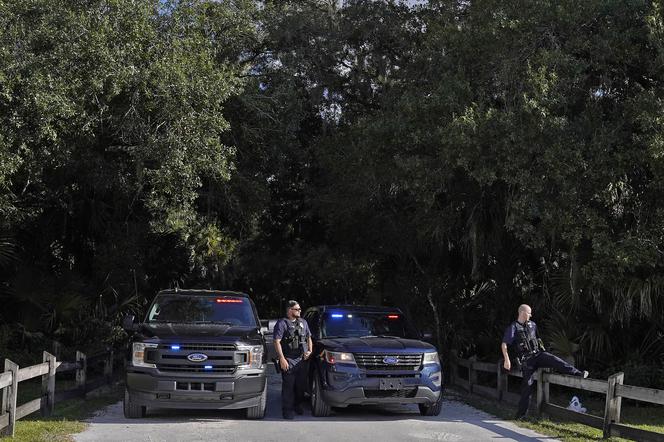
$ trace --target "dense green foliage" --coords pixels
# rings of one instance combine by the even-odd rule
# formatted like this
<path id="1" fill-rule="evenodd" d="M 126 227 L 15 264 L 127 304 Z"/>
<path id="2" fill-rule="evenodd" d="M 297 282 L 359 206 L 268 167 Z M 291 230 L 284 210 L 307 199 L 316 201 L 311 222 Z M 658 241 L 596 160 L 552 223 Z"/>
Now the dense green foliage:
<path id="1" fill-rule="evenodd" d="M 521 302 L 531 303 L 548 345 L 587 366 L 630 366 L 643 375 L 642 383 L 657 383 L 656 367 L 664 363 L 664 209 L 660 196 L 664 187 L 664 13 L 660 2 L 643 0 L 431 2 L 412 8 L 398 2 L 301 0 L 295 1 L 159 1 L 97 0 L 84 2 L 0 1 L 0 229 L 4 345 L 20 336 L 25 345 L 43 336 L 78 343 L 121 334 L 112 330 L 120 314 L 139 310 L 157 289 L 178 285 L 250 290 L 264 317 L 278 314 L 285 299 L 298 298 L 305 307 L 314 303 L 361 302 L 396 304 L 413 315 L 422 328 L 434 329 L 439 345 L 494 360 L 503 330 Z"/>

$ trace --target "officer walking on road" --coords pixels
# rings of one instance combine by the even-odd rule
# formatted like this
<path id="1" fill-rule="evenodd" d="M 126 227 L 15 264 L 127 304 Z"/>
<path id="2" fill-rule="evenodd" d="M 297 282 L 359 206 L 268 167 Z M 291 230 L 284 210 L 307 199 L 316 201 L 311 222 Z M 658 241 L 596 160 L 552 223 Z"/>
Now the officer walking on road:
<path id="1" fill-rule="evenodd" d="M 533 374 L 540 368 L 551 368 L 561 373 L 585 378 L 589 375 L 587 371 L 580 371 L 570 364 L 554 355 L 545 351 L 542 341 L 537 337 L 537 326 L 531 319 L 532 311 L 530 306 L 524 304 L 518 307 L 518 319 L 509 325 L 505 331 L 501 346 L 504 361 L 503 368 L 508 371 L 512 368 L 507 348 L 511 345 L 514 349 L 523 374 L 520 399 L 515 419 L 522 419 L 527 413 L 533 388 Z"/>
<path id="2" fill-rule="evenodd" d="M 284 419 L 294 419 L 294 413 L 303 414 L 302 403 L 304 399 L 304 393 L 306 386 L 308 372 L 307 367 L 309 358 L 313 347 L 310 330 L 306 321 L 300 317 L 301 309 L 297 301 L 290 300 L 288 304 L 285 318 L 280 319 L 274 327 L 274 345 L 278 359 L 279 367 L 282 374 L 282 410 Z"/>

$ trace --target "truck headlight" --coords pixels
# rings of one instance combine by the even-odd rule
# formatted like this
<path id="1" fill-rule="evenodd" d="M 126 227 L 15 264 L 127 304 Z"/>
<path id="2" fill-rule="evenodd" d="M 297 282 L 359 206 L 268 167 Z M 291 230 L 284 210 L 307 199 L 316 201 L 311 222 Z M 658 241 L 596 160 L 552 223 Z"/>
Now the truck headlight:
<path id="1" fill-rule="evenodd" d="M 426 352 L 428 353 L 424 353 L 423 361 L 423 365 L 432 364 L 440 364 L 440 362 L 439 357 L 437 352 Z"/>
<path id="2" fill-rule="evenodd" d="M 237 349 L 240 352 L 246 352 L 247 357 L 245 363 L 238 366 L 238 369 L 259 369 L 263 366 L 262 362 L 264 349 L 263 346 L 257 345 L 259 346 L 238 346 Z"/>
<path id="3" fill-rule="evenodd" d="M 336 352 L 325 350 L 324 355 L 325 361 L 330 364 L 342 363 L 351 364 L 356 364 L 354 357 L 352 353 L 340 352 Z"/>
<path id="4" fill-rule="evenodd" d="M 132 365 L 135 367 L 152 368 L 156 368 L 156 364 L 152 363 L 145 362 L 146 349 L 153 348 L 157 348 L 158 344 L 138 342 L 134 342 L 132 345 Z"/>

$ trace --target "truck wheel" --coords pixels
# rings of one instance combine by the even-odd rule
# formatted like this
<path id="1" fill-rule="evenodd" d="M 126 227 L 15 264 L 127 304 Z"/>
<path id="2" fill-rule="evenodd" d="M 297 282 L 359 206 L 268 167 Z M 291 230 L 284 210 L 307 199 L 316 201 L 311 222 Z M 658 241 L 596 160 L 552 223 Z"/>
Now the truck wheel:
<path id="1" fill-rule="evenodd" d="M 443 398 L 442 389 L 441 394 L 436 402 L 430 405 L 418 404 L 419 409 L 422 416 L 437 416 L 441 413 Z"/>
<path id="2" fill-rule="evenodd" d="M 266 408 L 267 386 L 267 379 L 265 385 L 263 392 L 261 393 L 260 400 L 259 404 L 253 407 L 246 408 L 246 417 L 249 419 L 263 419 L 265 415 Z"/>
<path id="3" fill-rule="evenodd" d="M 146 413 L 146 406 L 137 405 L 131 400 L 131 396 L 126 388 L 125 392 L 123 404 L 123 410 L 125 418 L 129 418 L 131 419 L 136 418 L 140 418 L 145 417 Z"/>
<path id="4" fill-rule="evenodd" d="M 311 404 L 312 412 L 313 416 L 320 417 L 328 417 L 331 413 L 331 407 L 324 402 L 322 395 L 322 389 L 320 377 L 319 373 L 315 370 L 312 374 L 311 399 Z"/>

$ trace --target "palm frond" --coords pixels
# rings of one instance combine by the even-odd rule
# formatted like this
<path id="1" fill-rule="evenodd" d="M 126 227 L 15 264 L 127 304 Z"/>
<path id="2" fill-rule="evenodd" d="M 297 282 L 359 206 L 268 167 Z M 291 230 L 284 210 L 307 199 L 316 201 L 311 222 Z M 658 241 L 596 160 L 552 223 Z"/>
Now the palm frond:
<path id="1" fill-rule="evenodd" d="M 587 350 L 589 355 L 594 358 L 600 359 L 602 355 L 611 354 L 612 348 L 611 338 L 607 332 L 601 324 L 590 324 L 581 337 L 580 342 L 582 347 Z"/>
<path id="2" fill-rule="evenodd" d="M 5 235 L 0 235 L 0 268 L 5 268 L 14 263 L 18 261 L 18 254 L 17 247 L 12 237 Z"/>

